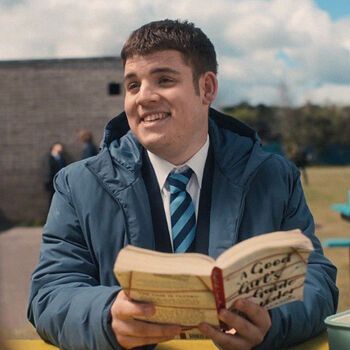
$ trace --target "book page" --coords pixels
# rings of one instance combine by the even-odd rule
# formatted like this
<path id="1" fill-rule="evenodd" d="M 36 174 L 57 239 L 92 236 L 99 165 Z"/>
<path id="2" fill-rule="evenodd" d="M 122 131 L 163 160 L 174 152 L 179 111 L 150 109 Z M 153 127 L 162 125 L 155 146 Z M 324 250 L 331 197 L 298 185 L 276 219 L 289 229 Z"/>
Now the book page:
<path id="1" fill-rule="evenodd" d="M 128 245 L 119 252 L 114 268 L 114 272 L 138 271 L 142 272 L 163 274 L 204 275 L 209 276 L 212 268 L 215 262 L 211 257 L 197 253 L 180 253 L 176 254 L 159 252 Z"/>
<path id="2" fill-rule="evenodd" d="M 211 287 L 210 276 L 172 275 L 137 272 L 117 272 L 117 277 L 121 285 L 129 297 L 134 300 L 154 303 L 156 310 L 155 316 L 143 319 L 150 322 L 174 324 L 179 324 L 185 327 L 191 328 L 196 326 L 202 322 L 208 322 L 214 326 L 218 326 L 218 322 L 215 302 Z"/>

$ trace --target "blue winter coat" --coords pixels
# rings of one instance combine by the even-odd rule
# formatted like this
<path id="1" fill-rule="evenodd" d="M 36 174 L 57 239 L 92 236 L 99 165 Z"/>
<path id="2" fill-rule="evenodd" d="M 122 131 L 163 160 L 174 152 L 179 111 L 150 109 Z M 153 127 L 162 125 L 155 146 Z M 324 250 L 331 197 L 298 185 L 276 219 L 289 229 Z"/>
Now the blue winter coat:
<path id="1" fill-rule="evenodd" d="M 42 338 L 67 350 L 106 350 L 119 348 L 111 329 L 109 310 L 119 290 L 118 284 L 113 274 L 113 266 L 119 250 L 127 244 L 151 249 L 155 247 L 150 208 L 147 192 L 141 175 L 142 147 L 131 132 L 127 130 L 126 115 L 122 114 L 110 122 L 106 128 L 102 151 L 97 156 L 72 164 L 61 171 L 55 179 L 56 191 L 44 230 L 39 263 L 33 275 L 28 316 Z M 254 131 L 237 121 L 211 109 L 209 133 L 215 159 L 212 189 L 212 207 L 210 221 L 209 255 L 214 258 L 236 243 L 253 236 L 272 231 L 299 228 L 312 240 L 315 250 L 310 257 L 303 302 L 296 302 L 271 310 L 272 327 L 259 349 L 277 349 L 306 339 L 324 330 L 323 318 L 336 312 L 338 293 L 335 285 L 336 269 L 323 255 L 319 241 L 314 235 L 314 221 L 305 201 L 297 169 L 281 156 L 263 152 Z"/>

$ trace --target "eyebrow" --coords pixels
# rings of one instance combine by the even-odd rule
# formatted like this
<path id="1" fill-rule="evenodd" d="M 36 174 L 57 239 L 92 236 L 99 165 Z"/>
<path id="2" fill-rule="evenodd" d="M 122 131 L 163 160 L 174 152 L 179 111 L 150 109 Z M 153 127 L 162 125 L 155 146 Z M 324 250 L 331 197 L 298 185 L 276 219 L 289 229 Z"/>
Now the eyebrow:
<path id="1" fill-rule="evenodd" d="M 165 73 L 169 73 L 173 74 L 180 75 L 180 72 L 174 69 L 167 67 L 159 67 L 154 69 L 149 73 L 154 74 Z M 124 78 L 124 81 L 132 79 L 138 76 L 137 75 L 137 74 L 133 72 L 129 72 Z"/>

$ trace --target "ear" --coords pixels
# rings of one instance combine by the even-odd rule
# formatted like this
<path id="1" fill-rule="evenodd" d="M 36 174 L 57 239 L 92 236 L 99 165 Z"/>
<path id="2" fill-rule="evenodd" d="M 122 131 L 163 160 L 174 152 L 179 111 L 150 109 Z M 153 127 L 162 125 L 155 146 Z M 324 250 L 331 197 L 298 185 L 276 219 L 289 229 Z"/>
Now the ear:
<path id="1" fill-rule="evenodd" d="M 202 85 L 201 83 L 202 91 L 202 100 L 203 104 L 208 105 L 210 105 L 215 99 L 217 95 L 218 89 L 218 83 L 217 78 L 215 73 L 209 71 L 205 73 L 202 77 Z"/>

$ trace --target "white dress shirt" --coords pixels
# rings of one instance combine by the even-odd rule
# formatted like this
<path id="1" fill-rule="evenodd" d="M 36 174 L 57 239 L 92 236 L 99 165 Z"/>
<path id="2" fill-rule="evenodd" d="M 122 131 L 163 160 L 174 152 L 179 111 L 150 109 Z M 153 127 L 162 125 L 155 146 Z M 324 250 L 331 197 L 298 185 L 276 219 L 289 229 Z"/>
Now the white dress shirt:
<path id="1" fill-rule="evenodd" d="M 166 180 L 170 172 L 174 170 L 180 170 L 185 166 L 189 167 L 194 171 L 186 187 L 187 192 L 191 195 L 194 206 L 197 220 L 198 216 L 199 200 L 203 176 L 204 169 L 209 147 L 209 136 L 207 136 L 207 140 L 200 150 L 189 160 L 184 164 L 176 166 L 154 154 L 147 150 L 148 155 L 155 172 L 160 189 L 170 237 L 171 244 L 172 244 L 171 229 L 170 206 L 170 191 Z"/>

